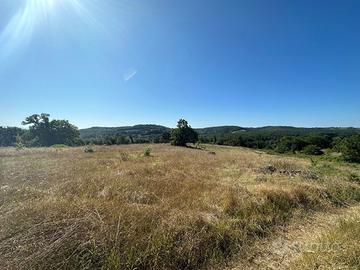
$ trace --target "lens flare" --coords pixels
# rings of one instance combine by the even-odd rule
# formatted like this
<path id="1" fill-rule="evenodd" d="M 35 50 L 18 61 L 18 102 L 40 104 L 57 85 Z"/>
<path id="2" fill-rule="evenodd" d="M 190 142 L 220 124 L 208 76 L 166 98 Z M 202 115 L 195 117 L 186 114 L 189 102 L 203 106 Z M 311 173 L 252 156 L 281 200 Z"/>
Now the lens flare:
<path id="1" fill-rule="evenodd" d="M 18 10 L 5 27 L 0 34 L 0 60 L 10 56 L 22 48 L 28 45 L 36 30 L 43 24 L 50 24 L 63 15 L 68 15 L 69 11 L 73 13 L 81 19 L 85 23 L 94 26 L 99 26 L 98 22 L 93 14 L 92 10 L 96 8 L 96 4 L 90 0 L 25 0 Z"/>

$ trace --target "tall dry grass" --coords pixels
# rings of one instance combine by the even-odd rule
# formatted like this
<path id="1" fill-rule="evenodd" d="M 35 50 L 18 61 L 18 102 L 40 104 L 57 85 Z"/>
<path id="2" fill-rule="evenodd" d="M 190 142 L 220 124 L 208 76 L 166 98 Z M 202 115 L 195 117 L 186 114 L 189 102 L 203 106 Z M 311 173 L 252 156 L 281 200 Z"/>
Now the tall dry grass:
<path id="1" fill-rule="evenodd" d="M 338 224 L 311 243 L 302 248 L 302 256 L 291 265 L 289 269 L 305 269 L 303 270 L 318 269 L 330 270 L 337 269 L 346 269 L 353 270 L 360 269 L 360 216 L 358 212 L 346 218 L 341 219 Z"/>
<path id="2" fill-rule="evenodd" d="M 196 269 L 224 261 L 236 252 L 241 252 L 257 238 L 266 236 L 274 227 L 285 223 L 299 210 L 304 213 L 336 206 L 343 206 L 360 200 L 360 185 L 349 176 L 359 175 L 359 167 L 322 163 L 315 166 L 305 159 L 285 158 L 239 148 L 223 147 L 210 147 L 216 155 L 201 150 L 173 147 L 166 145 L 151 145 L 150 155 L 143 154 L 149 146 L 139 145 L 96 147 L 94 153 L 85 153 L 82 148 L 46 148 L 17 150 L 8 148 L 0 150 L 0 269 L 187 269 Z M 269 166 L 276 168 L 274 172 L 268 170 Z"/>

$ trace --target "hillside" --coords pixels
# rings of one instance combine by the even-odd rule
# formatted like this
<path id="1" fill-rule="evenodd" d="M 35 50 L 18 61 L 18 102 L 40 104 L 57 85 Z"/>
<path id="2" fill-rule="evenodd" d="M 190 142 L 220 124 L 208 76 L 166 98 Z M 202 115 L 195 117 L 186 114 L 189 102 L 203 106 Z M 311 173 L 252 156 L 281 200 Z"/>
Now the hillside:
<path id="1" fill-rule="evenodd" d="M 286 126 L 270 126 L 254 128 L 248 128 L 237 126 L 214 126 L 216 127 L 196 128 L 195 129 L 201 137 L 209 138 L 214 136 L 239 135 L 246 137 L 256 138 L 260 137 L 265 138 L 272 138 L 277 139 L 284 136 L 305 136 L 310 134 L 327 135 L 331 137 L 344 136 L 349 136 L 360 132 L 360 128 L 337 128 L 333 127 L 325 128 L 302 128 Z M 122 136 L 131 136 L 135 138 L 142 139 L 152 140 L 160 136 L 164 133 L 170 131 L 170 128 L 165 126 L 150 124 L 141 125 L 118 127 L 93 127 L 80 130 L 80 135 L 82 139 L 87 140 L 102 137 L 119 135 Z"/>
<path id="2" fill-rule="evenodd" d="M 157 136 L 160 136 L 164 133 L 170 131 L 170 128 L 165 126 L 150 124 L 144 124 L 140 125 L 131 126 L 115 127 L 93 127 L 85 129 L 80 129 L 80 134 L 82 139 L 90 139 L 98 137 L 119 135 L 122 136 L 129 136 L 145 138 L 153 138 Z M 205 136 L 210 136 L 216 134 L 225 134 L 232 133 L 237 131 L 244 130 L 238 126 L 218 126 L 216 127 L 199 128 L 195 129 L 200 135 Z"/>

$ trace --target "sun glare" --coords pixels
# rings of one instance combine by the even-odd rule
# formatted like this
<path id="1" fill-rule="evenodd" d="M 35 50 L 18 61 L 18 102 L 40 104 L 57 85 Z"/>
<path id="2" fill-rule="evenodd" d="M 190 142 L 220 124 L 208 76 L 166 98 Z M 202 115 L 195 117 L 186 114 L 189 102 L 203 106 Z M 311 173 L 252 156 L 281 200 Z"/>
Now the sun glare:
<path id="1" fill-rule="evenodd" d="M 46 24 L 47 28 L 52 23 L 61 22 L 64 16 L 74 13 L 82 21 L 87 24 L 96 25 L 97 21 L 91 10 L 95 6 L 91 4 L 91 0 L 25 0 L 4 28 L 0 30 L 0 60 L 6 58 L 11 55 L 22 47 L 26 46 L 30 41 L 35 32 L 39 26 Z"/>

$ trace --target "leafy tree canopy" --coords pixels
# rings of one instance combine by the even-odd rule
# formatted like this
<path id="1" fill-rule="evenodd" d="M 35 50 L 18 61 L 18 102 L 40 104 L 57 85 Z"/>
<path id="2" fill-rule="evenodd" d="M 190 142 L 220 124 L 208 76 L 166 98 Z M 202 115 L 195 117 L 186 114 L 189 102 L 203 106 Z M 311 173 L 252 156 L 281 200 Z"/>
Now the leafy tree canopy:
<path id="1" fill-rule="evenodd" d="M 338 142 L 338 144 L 336 148 L 340 150 L 345 160 L 351 162 L 355 162 L 360 163 L 360 135 L 354 135 L 352 136 L 344 139 Z"/>
<path id="2" fill-rule="evenodd" d="M 285 136 L 281 138 L 278 143 L 275 150 L 280 153 L 293 152 L 299 151 L 303 149 L 307 144 L 303 139 L 297 137 Z"/>
<path id="3" fill-rule="evenodd" d="M 315 145 L 310 145 L 306 146 L 303 150 L 303 153 L 307 155 L 322 155 L 323 153 L 320 147 Z"/>
<path id="4" fill-rule="evenodd" d="M 16 140 L 17 136 L 21 135 L 26 132 L 25 131 L 19 128 L 15 127 L 1 127 L 0 125 L 0 146 L 13 146 L 16 144 Z"/>
<path id="5" fill-rule="evenodd" d="M 49 120 L 50 115 L 45 113 L 41 114 L 35 114 L 28 117 L 21 123 L 24 125 L 30 125 L 26 140 L 31 142 L 31 146 L 50 146 L 55 144 L 59 144 L 72 145 L 77 144 L 80 135 L 79 131 L 77 127 L 71 124 L 66 120 Z"/>
<path id="6" fill-rule="evenodd" d="M 180 146 L 186 146 L 187 143 L 196 143 L 198 140 L 198 133 L 193 129 L 191 127 L 185 119 L 180 119 L 177 124 L 177 128 L 176 128 L 171 131 L 171 142 L 173 145 Z"/>

